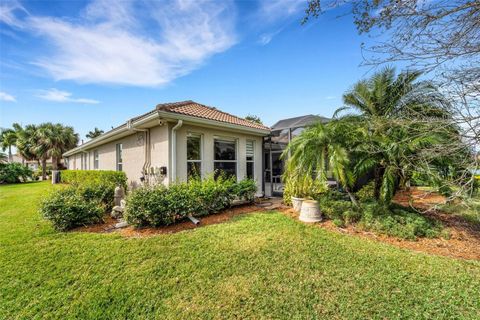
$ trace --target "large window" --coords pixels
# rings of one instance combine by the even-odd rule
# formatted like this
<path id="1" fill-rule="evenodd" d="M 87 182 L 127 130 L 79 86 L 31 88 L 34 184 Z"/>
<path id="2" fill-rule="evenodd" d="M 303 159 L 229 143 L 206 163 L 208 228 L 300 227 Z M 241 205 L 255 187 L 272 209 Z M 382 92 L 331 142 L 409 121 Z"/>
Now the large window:
<path id="1" fill-rule="evenodd" d="M 123 146 L 120 142 L 119 144 L 116 144 L 116 170 L 118 171 L 122 171 L 123 169 Z"/>
<path id="2" fill-rule="evenodd" d="M 187 178 L 196 177 L 201 177 L 202 150 L 201 145 L 201 135 L 189 133 L 187 137 Z"/>
<path id="3" fill-rule="evenodd" d="M 237 157 L 236 155 L 237 151 L 236 144 L 236 140 L 232 140 L 223 138 L 216 138 L 214 141 L 214 165 L 215 175 L 217 178 L 219 174 L 223 173 L 228 176 L 237 176 Z"/>
<path id="4" fill-rule="evenodd" d="M 93 153 L 94 169 L 99 169 L 99 155 L 98 150 L 94 150 Z"/>
<path id="5" fill-rule="evenodd" d="M 255 144 L 253 140 L 247 140 L 246 143 L 246 172 L 247 178 L 252 179 L 254 179 L 254 153 L 255 149 L 254 146 Z"/>

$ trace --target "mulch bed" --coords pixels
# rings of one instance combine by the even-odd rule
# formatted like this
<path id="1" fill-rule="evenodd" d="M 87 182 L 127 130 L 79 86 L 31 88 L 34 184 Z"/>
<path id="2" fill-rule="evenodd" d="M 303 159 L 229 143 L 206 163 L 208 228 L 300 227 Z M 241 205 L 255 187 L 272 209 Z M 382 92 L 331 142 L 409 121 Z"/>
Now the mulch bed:
<path id="1" fill-rule="evenodd" d="M 437 220 L 441 221 L 448 230 L 450 234 L 450 239 L 434 238 L 435 239 L 421 238 L 415 241 L 406 240 L 362 230 L 352 225 L 342 228 L 337 227 L 329 220 L 316 224 L 320 227 L 345 234 L 353 235 L 388 243 L 402 248 L 432 254 L 456 258 L 474 260 L 480 260 L 480 227 L 472 224 L 461 217 L 453 214 L 449 214 L 432 208 L 436 205 L 445 203 L 445 198 L 437 193 L 428 192 L 413 188 L 409 192 L 403 191 L 397 193 L 394 199 L 395 202 L 401 205 L 408 206 L 412 205 L 419 210 L 425 215 Z M 290 208 L 283 210 L 284 214 L 296 219 L 298 218 L 298 213 L 296 213 Z"/>
<path id="2" fill-rule="evenodd" d="M 396 194 L 394 201 L 399 204 L 406 206 L 412 205 L 419 210 L 423 210 L 423 214 L 442 222 L 450 234 L 450 239 L 434 238 L 436 239 L 420 238 L 415 241 L 406 240 L 362 230 L 352 225 L 342 228 L 338 228 L 329 220 L 314 224 L 320 227 L 333 231 L 362 237 L 388 243 L 406 249 L 432 254 L 463 259 L 480 260 L 480 227 L 473 225 L 461 217 L 433 209 L 434 205 L 445 203 L 445 199 L 442 195 L 413 188 L 409 192 L 403 191 Z M 264 206 L 251 204 L 236 206 L 218 213 L 200 218 L 201 222 L 197 227 L 189 219 L 172 225 L 155 228 L 150 227 L 140 228 L 128 227 L 121 229 L 115 229 L 114 226 L 118 221 L 108 216 L 105 223 L 77 228 L 72 231 L 104 233 L 117 232 L 126 237 L 146 237 L 161 234 L 169 234 L 197 228 L 209 225 L 222 223 L 230 220 L 234 217 L 239 215 L 275 209 L 292 218 L 298 219 L 298 213 L 295 213 L 291 207 L 284 206 L 277 200 L 271 205 Z"/>

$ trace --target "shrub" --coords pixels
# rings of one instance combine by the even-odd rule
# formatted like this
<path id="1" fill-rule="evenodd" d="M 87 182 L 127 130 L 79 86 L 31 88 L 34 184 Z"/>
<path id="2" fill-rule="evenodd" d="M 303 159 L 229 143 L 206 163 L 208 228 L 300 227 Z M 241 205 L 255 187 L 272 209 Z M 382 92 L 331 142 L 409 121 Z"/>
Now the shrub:
<path id="1" fill-rule="evenodd" d="M 61 231 L 65 231 L 75 227 L 100 222 L 104 212 L 98 201 L 87 201 L 75 187 L 68 187 L 66 188 L 58 189 L 51 193 L 41 202 L 40 211 L 42 213 L 43 217 L 51 221 L 55 229 Z"/>
<path id="2" fill-rule="evenodd" d="M 39 180 L 40 177 L 42 177 L 42 168 L 40 165 L 33 173 L 33 177 L 35 180 Z M 46 177 L 51 176 L 52 167 L 51 165 L 47 165 L 46 172 Z"/>
<path id="3" fill-rule="evenodd" d="M 65 183 L 73 184 L 92 183 L 111 183 L 115 185 L 123 186 L 124 189 L 127 190 L 127 178 L 125 173 L 121 171 L 99 170 L 62 170 L 61 173 L 61 181 Z"/>
<path id="4" fill-rule="evenodd" d="M 76 188 L 78 193 L 87 201 L 97 202 L 101 204 L 104 212 L 108 212 L 113 208 L 114 204 L 114 191 L 116 186 L 111 182 L 88 182 L 77 185 L 71 185 Z"/>
<path id="5" fill-rule="evenodd" d="M 167 188 L 163 186 L 149 187 L 144 187 L 134 190 L 128 197 L 126 209 L 124 216 L 128 223 L 137 226 L 144 226 L 148 225 L 155 226 L 172 224 L 178 220 L 184 218 L 188 215 L 201 216 L 217 212 L 230 206 L 232 202 L 235 198 L 243 198 L 252 199 L 256 189 L 254 182 L 245 180 L 237 183 L 231 178 L 220 177 L 215 180 L 212 175 L 204 180 L 194 179 L 186 183 L 180 183 L 172 184 Z"/>
<path id="6" fill-rule="evenodd" d="M 0 184 L 7 183 L 16 183 L 25 182 L 33 179 L 33 171 L 29 168 L 19 163 L 9 163 L 5 164 L 0 164 Z"/>
<path id="7" fill-rule="evenodd" d="M 370 202 L 375 200 L 374 195 L 374 182 L 370 182 L 361 188 L 356 194 L 357 197 L 360 202 Z"/>

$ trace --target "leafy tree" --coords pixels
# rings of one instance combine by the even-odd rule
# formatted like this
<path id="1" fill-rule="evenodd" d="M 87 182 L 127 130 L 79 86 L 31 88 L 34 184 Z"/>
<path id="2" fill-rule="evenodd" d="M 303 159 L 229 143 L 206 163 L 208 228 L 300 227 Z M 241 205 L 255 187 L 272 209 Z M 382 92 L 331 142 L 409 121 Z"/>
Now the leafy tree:
<path id="1" fill-rule="evenodd" d="M 23 127 L 16 123 L 14 123 L 13 126 L 17 136 L 16 146 L 19 153 L 25 161 L 40 161 L 35 151 L 35 147 L 38 143 L 38 136 L 37 131 L 38 129 L 36 125 L 30 124 Z"/>
<path id="2" fill-rule="evenodd" d="M 104 132 L 104 131 L 100 129 L 99 130 L 96 126 L 93 131 L 89 131 L 89 132 L 86 136 L 87 138 L 92 139 L 97 137 L 103 134 Z"/>
<path id="3" fill-rule="evenodd" d="M 13 146 L 15 146 L 17 138 L 16 132 L 12 129 L 2 129 L 0 133 L 0 146 L 3 152 L 4 151 L 8 149 L 8 161 L 12 162 L 13 158 L 11 148 Z"/>
<path id="4" fill-rule="evenodd" d="M 263 124 L 262 120 L 258 117 L 259 116 L 249 114 L 249 115 L 246 116 L 245 119 L 252 122 L 259 124 Z"/>

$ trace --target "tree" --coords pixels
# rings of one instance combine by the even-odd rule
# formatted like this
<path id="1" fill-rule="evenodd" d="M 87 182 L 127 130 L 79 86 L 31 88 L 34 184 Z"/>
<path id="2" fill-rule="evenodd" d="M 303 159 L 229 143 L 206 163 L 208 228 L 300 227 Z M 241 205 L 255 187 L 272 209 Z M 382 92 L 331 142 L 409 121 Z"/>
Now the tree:
<path id="1" fill-rule="evenodd" d="M 13 161 L 13 156 L 11 150 L 11 146 L 15 146 L 17 138 L 16 132 L 14 130 L 10 129 L 2 129 L 0 133 L 0 146 L 3 152 L 4 151 L 8 149 L 8 161 L 11 162 Z"/>
<path id="2" fill-rule="evenodd" d="M 287 170 L 292 177 L 303 177 L 308 176 L 323 180 L 327 180 L 327 168 L 331 171 L 334 177 L 343 187 L 354 204 L 358 207 L 358 202 L 351 191 L 354 181 L 353 173 L 350 167 L 350 157 L 349 153 L 345 147 L 346 143 L 344 133 L 351 131 L 345 129 L 350 124 L 340 121 L 334 121 L 327 124 L 316 124 L 306 129 L 298 136 L 293 139 L 288 145 L 282 156 L 287 158 Z"/>
<path id="3" fill-rule="evenodd" d="M 441 122 L 431 128 L 443 135 L 452 134 L 450 139 L 436 152 L 444 158 L 454 158 L 459 154 L 464 154 L 466 146 L 472 154 L 465 156 L 459 165 L 465 168 L 463 174 L 457 179 L 456 186 L 473 186 L 474 180 L 471 171 L 480 169 L 480 160 L 472 155 L 480 146 L 480 66 L 480 26 L 480 0 L 439 0 L 435 1 L 413 0 L 384 0 L 334 1 L 309 0 L 306 9 L 306 13 L 303 23 L 322 14 L 326 6 L 334 7 L 346 4 L 351 8 L 358 31 L 374 36 L 382 35 L 383 42 L 375 41 L 373 45 L 362 45 L 364 60 L 363 64 L 375 67 L 396 62 L 400 62 L 408 67 L 424 71 L 426 77 L 430 77 L 443 94 L 444 98 L 449 101 L 450 120 L 459 132 L 451 130 Z M 425 122 L 417 118 L 409 121 Z M 462 143 L 458 144 L 458 134 Z M 423 163 L 429 159 L 421 159 Z M 470 183 L 465 183 L 466 178 Z"/>
<path id="4" fill-rule="evenodd" d="M 32 160 L 40 161 L 35 151 L 35 147 L 38 143 L 38 135 L 37 131 L 38 129 L 36 125 L 26 125 L 24 128 L 18 124 L 14 122 L 13 127 L 17 136 L 16 146 L 19 153 L 25 161 L 34 161 Z"/>
<path id="5" fill-rule="evenodd" d="M 252 122 L 259 124 L 263 124 L 262 120 L 258 117 L 259 116 L 249 114 L 249 115 L 246 116 L 245 119 Z"/>
<path id="6" fill-rule="evenodd" d="M 87 138 L 92 139 L 93 139 L 103 134 L 104 132 L 104 131 L 100 129 L 99 130 L 96 126 L 93 131 L 89 131 L 89 132 L 86 136 Z"/>
<path id="7" fill-rule="evenodd" d="M 352 109 L 359 112 L 359 116 L 363 121 L 362 128 L 363 136 L 357 146 L 360 162 L 357 166 L 356 174 L 364 174 L 368 170 L 372 170 L 374 175 L 374 191 L 376 199 L 389 202 L 394 193 L 396 180 L 406 167 L 405 163 L 407 155 L 411 155 L 419 150 L 411 150 L 410 142 L 415 142 L 419 147 L 425 145 L 419 141 L 432 141 L 435 136 L 430 129 L 421 131 L 422 135 L 415 135 L 419 130 L 407 119 L 415 119 L 426 123 L 422 125 L 417 121 L 418 128 L 426 128 L 430 120 L 438 120 L 448 124 L 449 114 L 445 106 L 446 102 L 433 84 L 426 81 L 417 81 L 421 74 L 420 72 L 403 72 L 396 76 L 394 68 L 386 68 L 367 79 L 357 82 L 343 97 L 344 106 L 336 111 L 335 115 Z M 403 169 L 399 163 L 403 160 Z"/>
<path id="8" fill-rule="evenodd" d="M 38 156 L 42 161 L 42 175 L 45 180 L 46 174 L 46 160 L 50 158 L 52 159 L 52 169 L 57 171 L 59 162 L 64 152 L 75 147 L 77 145 L 79 138 L 72 127 L 61 125 L 63 124 L 42 123 L 38 128 L 38 138 L 35 150 Z"/>

